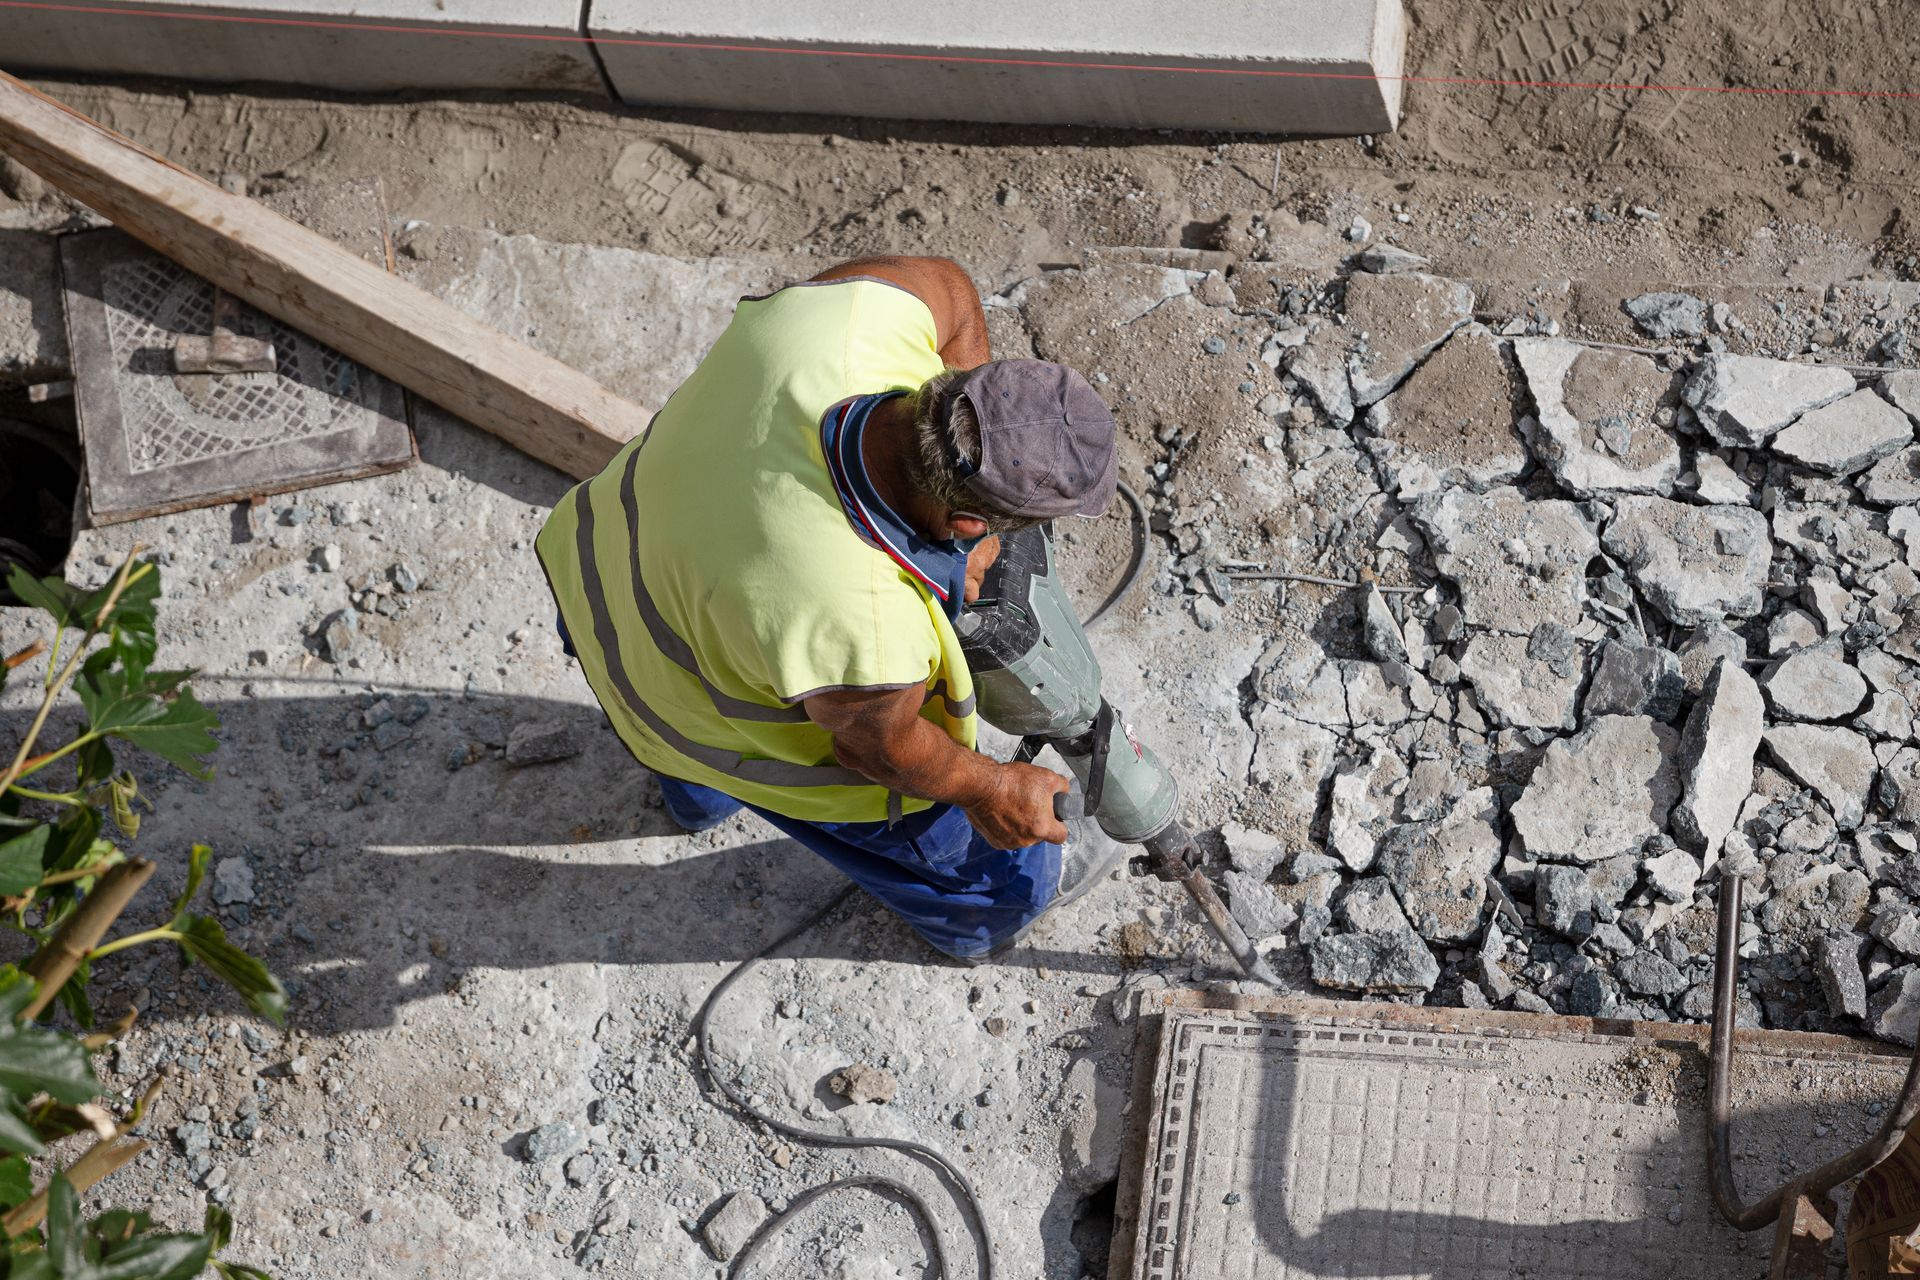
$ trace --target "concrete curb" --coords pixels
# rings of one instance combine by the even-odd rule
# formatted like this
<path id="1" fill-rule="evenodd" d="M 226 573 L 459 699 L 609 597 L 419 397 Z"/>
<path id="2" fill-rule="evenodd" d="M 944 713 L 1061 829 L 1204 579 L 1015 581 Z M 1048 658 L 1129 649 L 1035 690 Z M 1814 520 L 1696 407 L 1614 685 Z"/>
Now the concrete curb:
<path id="1" fill-rule="evenodd" d="M 196 0 L 121 0 L 114 11 L 6 10 L 3 67 L 13 73 L 48 72 L 157 77 L 232 83 L 252 82 L 364 92 L 409 92 L 477 89 L 606 92 L 583 32 L 586 0 L 383 0 L 265 0 L 243 6 Z"/>
<path id="2" fill-rule="evenodd" d="M 4 67 L 11 72 L 135 76 L 375 92 L 505 90 L 613 93 L 628 103 L 732 110 L 967 121 L 1246 131 L 1335 136 L 1390 132 L 1399 117 L 1406 21 L 1400 0 L 1225 0 L 1177 16 L 1158 0 L 1057 0 L 1039 7 L 998 0 L 959 0 L 943 8 L 874 8 L 830 0 L 438 0 L 255 0 L 251 5 L 190 0 L 122 0 L 113 11 L 8 10 Z"/>
<path id="3" fill-rule="evenodd" d="M 1058 0 L 1043 6 L 967 0 L 939 8 L 875 9 L 853 18 L 842 0 L 798 0 L 775 7 L 749 0 L 595 0 L 589 23 L 616 92 L 628 102 L 908 118 L 1347 135 L 1389 131 L 1397 123 L 1406 28 L 1400 0 L 1228 0 L 1175 13 L 1157 0 Z"/>

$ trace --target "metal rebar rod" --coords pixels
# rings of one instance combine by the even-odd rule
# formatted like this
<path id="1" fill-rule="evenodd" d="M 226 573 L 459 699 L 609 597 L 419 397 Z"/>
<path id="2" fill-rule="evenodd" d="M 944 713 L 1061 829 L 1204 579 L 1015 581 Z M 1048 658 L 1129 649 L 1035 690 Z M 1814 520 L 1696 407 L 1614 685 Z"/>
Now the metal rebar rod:
<path id="1" fill-rule="evenodd" d="M 1897 1100 L 1873 1138 L 1807 1174 L 1782 1184 L 1749 1206 L 1741 1200 L 1732 1164 L 1731 1080 L 1738 964 L 1738 937 L 1743 881 L 1736 875 L 1724 874 L 1720 880 L 1710 1071 L 1708 1131 L 1710 1192 L 1717 1208 L 1732 1226 L 1747 1231 L 1762 1229 L 1793 1208 L 1793 1197 L 1803 1194 L 1815 1200 L 1890 1157 L 1920 1114 L 1920 1046 L 1916 1050 Z"/>

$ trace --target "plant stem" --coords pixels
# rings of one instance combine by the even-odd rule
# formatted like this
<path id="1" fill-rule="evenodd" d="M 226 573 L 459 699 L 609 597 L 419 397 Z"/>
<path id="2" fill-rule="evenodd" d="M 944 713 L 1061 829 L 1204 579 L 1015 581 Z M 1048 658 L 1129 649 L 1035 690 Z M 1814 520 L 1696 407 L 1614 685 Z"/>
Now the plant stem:
<path id="1" fill-rule="evenodd" d="M 107 868 L 96 862 L 87 866 L 50 874 L 39 881 L 36 888 L 48 888 L 62 884 L 104 875 Z"/>
<path id="2" fill-rule="evenodd" d="M 96 617 L 96 626 L 83 637 L 56 676 L 54 661 L 49 662 L 47 684 L 41 704 L 7 771 L 0 775 L 0 791 L 6 790 L 21 774 L 32 747 L 43 730 L 56 698 L 79 665 L 91 638 L 105 622 L 132 579 L 134 558 L 143 548 L 136 543 L 122 562 L 118 576 Z M 73 744 L 42 759 L 39 763 L 44 764 L 78 745 L 79 739 Z M 141 574 L 151 571 L 151 566 L 143 566 Z"/>
<path id="3" fill-rule="evenodd" d="M 61 1172 L 78 1193 L 82 1193 L 134 1159 L 147 1149 L 148 1144 L 141 1140 L 123 1143 L 117 1138 L 98 1140 L 70 1166 Z M 10 1237 L 16 1237 L 38 1226 L 46 1214 L 47 1197 L 44 1189 L 0 1219 L 0 1228 Z"/>
<path id="4" fill-rule="evenodd" d="M 27 799 L 65 805 L 71 807 L 83 804 L 85 799 L 77 793 L 53 793 L 34 790 L 14 784 L 8 788 L 11 792 Z"/>
<path id="5" fill-rule="evenodd" d="M 14 789 L 12 779 L 29 776 L 82 746 L 103 736 L 89 731 L 82 734 L 66 745 L 49 752 L 16 763 L 16 767 L 10 778 L 6 783 L 6 789 Z"/>
<path id="6" fill-rule="evenodd" d="M 46 642 L 41 639 L 36 639 L 25 648 L 7 657 L 4 662 L 5 669 L 11 670 L 30 660 L 46 650 Z"/>
<path id="7" fill-rule="evenodd" d="M 86 960 L 131 899 L 154 874 L 157 864 L 145 859 L 134 859 L 116 866 L 103 873 L 94 888 L 52 936 L 23 967 L 40 985 L 32 1002 L 22 1011 L 19 1021 L 30 1021 L 39 1015 L 81 963 Z"/>
<path id="8" fill-rule="evenodd" d="M 116 939 L 112 942 L 95 947 L 86 952 L 85 958 L 89 960 L 97 959 L 134 946 L 160 941 L 181 940 L 186 936 L 172 929 L 162 927 L 139 932 Z"/>

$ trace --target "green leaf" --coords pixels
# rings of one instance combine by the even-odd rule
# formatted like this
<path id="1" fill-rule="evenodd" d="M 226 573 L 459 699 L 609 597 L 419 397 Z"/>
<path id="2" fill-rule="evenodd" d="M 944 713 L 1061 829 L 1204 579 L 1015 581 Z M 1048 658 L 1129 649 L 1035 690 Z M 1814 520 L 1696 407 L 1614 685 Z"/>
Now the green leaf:
<path id="1" fill-rule="evenodd" d="M 106 628 L 112 647 L 126 660 L 143 666 L 151 663 L 157 648 L 155 618 L 161 585 L 159 570 L 149 562 L 135 567 L 133 579 L 115 606 Z M 112 586 L 111 578 L 106 585 L 92 593 L 82 605 L 87 621 L 91 625 Z"/>
<path id="2" fill-rule="evenodd" d="M 215 1252 L 224 1249 L 231 1241 L 233 1234 L 233 1221 L 230 1212 L 220 1205 L 210 1203 L 207 1208 L 203 1222 L 203 1232 L 213 1238 Z"/>
<path id="3" fill-rule="evenodd" d="M 55 1174 L 48 1187 L 45 1233 L 47 1242 L 46 1251 L 56 1270 L 63 1276 L 79 1277 L 87 1267 L 83 1237 L 79 1221 L 80 1208 L 77 1193 L 63 1174 Z"/>
<path id="4" fill-rule="evenodd" d="M 36 578 L 16 565 L 8 577 L 8 588 L 23 605 L 40 609 L 52 615 L 57 625 L 64 627 L 80 625 L 80 604 L 88 595 L 58 577 Z"/>
<path id="5" fill-rule="evenodd" d="M 24 1117 L 24 1103 L 19 1097 L 0 1097 L 0 1150 L 38 1156 L 44 1149 L 44 1144 L 34 1128 Z"/>
<path id="6" fill-rule="evenodd" d="M 110 778 L 114 771 L 114 759 L 110 744 L 104 739 L 95 739 L 87 742 L 74 753 L 78 785 L 85 786 Z"/>
<path id="7" fill-rule="evenodd" d="M 26 1159 L 16 1154 L 0 1160 L 0 1209 L 10 1209 L 32 1197 L 34 1189 L 31 1167 Z"/>
<path id="8" fill-rule="evenodd" d="M 70 1280 L 190 1280 L 205 1270 L 213 1249 L 212 1237 L 205 1235 L 170 1234 L 143 1236 L 113 1250 L 103 1262 L 91 1266 Z"/>
<path id="9" fill-rule="evenodd" d="M 55 825 L 49 853 L 44 862 L 44 869 L 47 874 L 75 869 L 89 862 L 97 847 L 103 843 L 99 841 L 101 818 L 97 811 L 89 808 L 71 810 Z"/>
<path id="10" fill-rule="evenodd" d="M 249 1265 L 223 1262 L 216 1259 L 212 1265 L 222 1280 L 275 1280 L 269 1273 Z"/>
<path id="11" fill-rule="evenodd" d="M 56 994 L 56 998 L 82 1031 L 90 1031 L 94 1024 L 94 1016 L 86 991 L 90 976 L 90 963 L 83 960 Z"/>
<path id="12" fill-rule="evenodd" d="M 109 1249 L 153 1230 L 150 1213 L 116 1208 L 105 1211 L 88 1223 L 88 1231 L 93 1238 Z"/>
<path id="13" fill-rule="evenodd" d="M 197 757 L 211 753 L 218 745 L 209 730 L 218 726 L 217 716 L 199 703 L 190 690 L 179 687 L 187 672 L 148 673 L 138 666 L 86 671 L 75 681 L 75 689 L 90 718 L 90 733 L 123 738 L 203 779 L 212 776 Z"/>
<path id="14" fill-rule="evenodd" d="M 8 1280 L 61 1280 L 52 1263 L 44 1250 L 35 1249 L 31 1252 L 21 1253 L 12 1258 L 6 1274 Z M 32 1237 L 22 1237 L 21 1242 L 14 1245 L 15 1249 Z"/>
<path id="15" fill-rule="evenodd" d="M 18 837 L 0 843 L 0 896 L 19 896 L 34 887 L 45 873 L 46 853 L 53 830 L 51 826 L 39 826 Z"/>
<path id="16" fill-rule="evenodd" d="M 212 850 L 208 845 L 198 844 L 191 847 L 187 878 L 182 892 L 172 903 L 172 915 L 177 922 L 196 895 L 210 864 Z"/>
<path id="17" fill-rule="evenodd" d="M 36 985 L 31 978 L 10 966 L 0 973 L 0 1043 L 0 1086 L 22 1096 L 45 1092 L 62 1103 L 77 1104 L 92 1099 L 100 1089 L 85 1047 L 74 1037 L 15 1021 L 32 998 Z"/>
<path id="18" fill-rule="evenodd" d="M 176 921 L 172 927 L 181 934 L 180 945 L 190 958 L 200 960 L 215 975 L 242 995 L 251 1011 L 279 1025 L 284 1025 L 287 1007 L 286 991 L 263 964 L 227 940 L 219 923 L 208 917 L 188 915 Z"/>

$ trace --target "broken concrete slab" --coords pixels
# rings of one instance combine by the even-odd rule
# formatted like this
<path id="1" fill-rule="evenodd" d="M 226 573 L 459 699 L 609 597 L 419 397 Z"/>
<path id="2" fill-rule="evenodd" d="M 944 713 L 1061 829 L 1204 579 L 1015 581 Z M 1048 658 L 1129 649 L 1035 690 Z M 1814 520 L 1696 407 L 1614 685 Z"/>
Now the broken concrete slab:
<path id="1" fill-rule="evenodd" d="M 1679 646 L 1679 656 L 1688 696 L 1699 696 L 1718 661 L 1724 657 L 1743 667 L 1747 656 L 1747 643 L 1744 637 L 1716 620 L 1693 628 Z"/>
<path id="2" fill-rule="evenodd" d="M 1660 646 L 1615 640 L 1604 643 L 1581 709 L 1587 719 L 1602 715 L 1647 715 L 1669 722 L 1677 715 L 1686 688 L 1678 656 Z"/>
<path id="3" fill-rule="evenodd" d="M 1730 354 L 1713 354 L 1700 363 L 1688 379 L 1682 394 L 1710 435 L 1724 445 L 1746 447 L 1762 445 L 1803 414 L 1855 392 L 1857 383 L 1845 369 Z"/>
<path id="4" fill-rule="evenodd" d="M 1878 765 L 1867 739 L 1847 728 L 1817 725 L 1783 725 L 1767 729 L 1763 739 L 1774 759 L 1795 779 L 1814 790 L 1828 807 L 1841 830 L 1856 829 L 1864 820 L 1866 803 L 1872 792 Z"/>
<path id="5" fill-rule="evenodd" d="M 1920 502 L 1920 445 L 1899 450 L 1880 460 L 1858 481 L 1861 494 L 1869 502 L 1886 505 Z"/>
<path id="6" fill-rule="evenodd" d="M 1701 860 L 1685 850 L 1677 847 L 1647 860 L 1642 868 L 1649 887 L 1658 898 L 1671 903 L 1684 904 L 1693 901 L 1695 888 L 1703 872 Z"/>
<path id="7" fill-rule="evenodd" d="M 1565 487 L 1582 496 L 1618 491 L 1670 494 L 1681 468 L 1680 445 L 1667 428 L 1679 399 L 1680 378 L 1646 357 L 1557 340 L 1524 338 L 1514 341 L 1515 353 L 1534 400 L 1538 416 L 1521 422 L 1532 449 Z"/>
<path id="8" fill-rule="evenodd" d="M 1765 729 L 1764 703 L 1757 684 L 1738 661 L 1724 656 L 1715 665 L 1687 719 L 1677 751 L 1682 794 L 1671 812 L 1672 829 L 1678 837 L 1703 854 L 1709 866 L 1717 859 L 1722 842 L 1732 829 L 1753 785 L 1753 762 Z"/>
<path id="9" fill-rule="evenodd" d="M 1390 244 L 1374 243 L 1355 255 L 1354 266 L 1357 271 L 1380 275 L 1398 274 L 1408 272 L 1423 272 L 1430 264 L 1427 258 Z"/>
<path id="10" fill-rule="evenodd" d="M 1250 828 L 1236 821 L 1221 824 L 1220 833 L 1231 867 L 1264 883 L 1287 855 L 1287 848 L 1284 842 L 1268 833 Z"/>
<path id="11" fill-rule="evenodd" d="M 1453 332 L 1472 321 L 1473 295 L 1466 284 L 1419 273 L 1387 274 L 1358 273 L 1349 279 L 1344 307 L 1350 332 L 1357 330 L 1361 338 L 1349 352 L 1347 363 L 1354 406 L 1365 409 L 1392 391 Z"/>
<path id="12" fill-rule="evenodd" d="M 1836 644 L 1823 644 L 1800 649 L 1767 668 L 1761 683 L 1775 712 L 1791 720 L 1828 721 L 1850 717 L 1858 711 L 1869 693 L 1866 678 L 1844 658 L 1844 651 Z"/>
<path id="13" fill-rule="evenodd" d="M 1824 936 L 1816 946 L 1814 969 L 1825 996 L 1830 1014 L 1836 1017 L 1864 1018 L 1868 1016 L 1868 990 L 1859 959 L 1860 940 L 1850 934 Z"/>
<path id="14" fill-rule="evenodd" d="M 1828 863 L 1817 865 L 1778 888 L 1760 909 L 1760 924 L 1766 932 L 1782 935 L 1787 941 L 1806 945 L 1822 934 L 1857 930 L 1865 923 L 1871 888 L 1867 876 L 1857 869 Z"/>
<path id="15" fill-rule="evenodd" d="M 1409 994 L 1431 990 L 1439 977 L 1439 966 L 1425 942 L 1412 931 L 1401 933 L 1370 933 L 1321 936 L 1310 948 L 1311 977 L 1317 985 L 1331 989 L 1363 992 Z"/>
<path id="16" fill-rule="evenodd" d="M 1908 417 L 1871 389 L 1862 389 L 1806 413 L 1771 439 L 1772 452 L 1825 474 L 1847 476 L 1864 469 L 1914 443 L 1913 423 Z"/>
<path id="17" fill-rule="evenodd" d="M 399 0 L 349 7 L 319 0 L 250 4 L 211 0 L 130 0 L 112 9 L 23 11 L 9 16 L 7 64 L 10 69 L 226 82 L 257 82 L 356 91 L 418 92 L 468 89 L 569 91 L 604 97 L 604 88 L 582 29 L 585 7 L 579 0 L 490 0 L 453 7 Z M 181 12 L 198 18 L 195 38 L 164 39 L 165 17 Z M 320 38 L 290 38 L 288 24 L 315 23 L 327 28 Z"/>
<path id="18" fill-rule="evenodd" d="M 1458 486 L 1481 490 L 1518 478 L 1528 462 L 1527 450 L 1516 428 L 1507 366 L 1497 338 L 1482 325 L 1472 324 L 1459 329 L 1397 388 L 1366 411 L 1366 443 L 1403 499 Z"/>
<path id="19" fill-rule="evenodd" d="M 1645 334 L 1658 339 L 1699 337 L 1705 333 L 1707 317 L 1706 303 L 1694 295 L 1668 291 L 1645 293 L 1622 303 L 1623 308 Z"/>
<path id="20" fill-rule="evenodd" d="M 1383 836 L 1375 865 L 1392 885 L 1415 931 L 1430 941 L 1458 941 L 1472 936 L 1478 930 L 1486 896 L 1485 881 L 1499 863 L 1503 850 L 1498 802 L 1491 788 L 1479 788 L 1463 794 L 1446 817 L 1434 822 L 1411 823 L 1392 828 Z"/>
<path id="21" fill-rule="evenodd" d="M 1169 28 L 1152 10 L 1121 10 L 1089 0 L 1014 10 L 972 1 L 923 13 L 853 10 L 822 0 L 802 0 L 771 8 L 741 0 L 596 0 L 588 23 L 616 94 L 631 103 L 761 112 L 864 115 L 921 119 L 1272 132 L 1335 136 L 1389 132 L 1398 120 L 1406 26 L 1400 0 L 1308 0 L 1277 25 L 1255 0 L 1232 0 Z"/>
<path id="22" fill-rule="evenodd" d="M 1369 584 L 1362 617 L 1363 636 L 1369 652 L 1379 662 L 1409 663 L 1410 655 L 1400 627 L 1383 595 L 1374 584 Z"/>
<path id="23" fill-rule="evenodd" d="M 1564 500 L 1530 500 L 1517 489 L 1502 487 L 1481 495 L 1454 487 L 1416 502 L 1411 515 L 1427 539 L 1438 571 L 1454 582 L 1461 594 L 1460 612 L 1469 625 L 1526 635 L 1545 622 L 1572 628 L 1584 617 L 1587 566 L 1599 551 L 1600 541 L 1578 505 Z"/>
<path id="24" fill-rule="evenodd" d="M 1231 914 L 1250 939 L 1257 943 L 1281 934 L 1299 920 L 1299 912 L 1294 904 L 1283 900 L 1263 881 L 1239 871 L 1229 870 L 1222 877 L 1226 889 Z"/>
<path id="25" fill-rule="evenodd" d="M 1602 546 L 1623 562 L 1636 584 L 1672 623 L 1695 626 L 1732 616 L 1747 617 L 1761 611 L 1773 547 L 1765 515 L 1749 507 L 1694 507 L 1662 498 L 1635 495 L 1619 499 L 1614 518 L 1601 535 Z"/>
<path id="26" fill-rule="evenodd" d="M 1327 846 L 1329 851 L 1352 871 L 1364 871 L 1373 863 L 1376 853 L 1375 827 L 1384 821 L 1385 815 L 1371 794 L 1374 779 L 1381 759 L 1399 759 L 1383 751 L 1376 753 L 1373 760 L 1343 766 L 1334 776 L 1329 796 Z"/>
<path id="27" fill-rule="evenodd" d="M 1584 660 L 1562 661 L 1533 655 L 1529 637 L 1483 632 L 1473 636 L 1459 662 L 1460 674 L 1471 684 L 1480 707 L 1495 724 L 1521 728 L 1572 729 L 1575 725 L 1575 708 L 1584 672 Z"/>
<path id="28" fill-rule="evenodd" d="M 1534 874 L 1534 900 L 1536 921 L 1541 927 L 1576 941 L 1586 939 L 1596 928 L 1595 908 L 1598 900 L 1590 880 L 1580 867 L 1549 864 L 1540 866 Z"/>
<path id="29" fill-rule="evenodd" d="M 1873 1034 L 1883 1039 L 1910 1046 L 1915 1045 L 1920 1028 L 1920 967 L 1906 965 L 1894 970 L 1879 989 L 1869 998 L 1866 1016 Z"/>
<path id="30" fill-rule="evenodd" d="M 1908 370 L 1896 370 L 1883 374 L 1875 386 L 1882 396 L 1916 422 L 1920 424 L 1920 371 Z"/>
<path id="31" fill-rule="evenodd" d="M 1704 502 L 1713 505 L 1750 505 L 1753 495 L 1752 486 L 1735 471 L 1730 462 L 1717 453 L 1701 452 L 1696 457 L 1693 484 L 1694 494 Z"/>
<path id="32" fill-rule="evenodd" d="M 1380 876 L 1367 876 L 1356 880 L 1341 898 L 1337 906 L 1338 918 L 1350 930 L 1357 933 L 1380 934 L 1400 934 L 1411 932 L 1412 928 L 1388 880 Z"/>
<path id="33" fill-rule="evenodd" d="M 1887 807 L 1891 821 L 1920 829 L 1920 749 L 1908 746 L 1897 750 L 1881 770 L 1877 785 L 1878 799 Z"/>
<path id="34" fill-rule="evenodd" d="M 1619 855 L 1637 853 L 1648 839 L 1662 832 L 1681 789 L 1676 759 L 1680 734 L 1649 717 L 1604 716 L 1584 726 L 1579 733 L 1549 745 L 1511 812 L 1515 829 L 1531 857 L 1588 864 Z"/>

